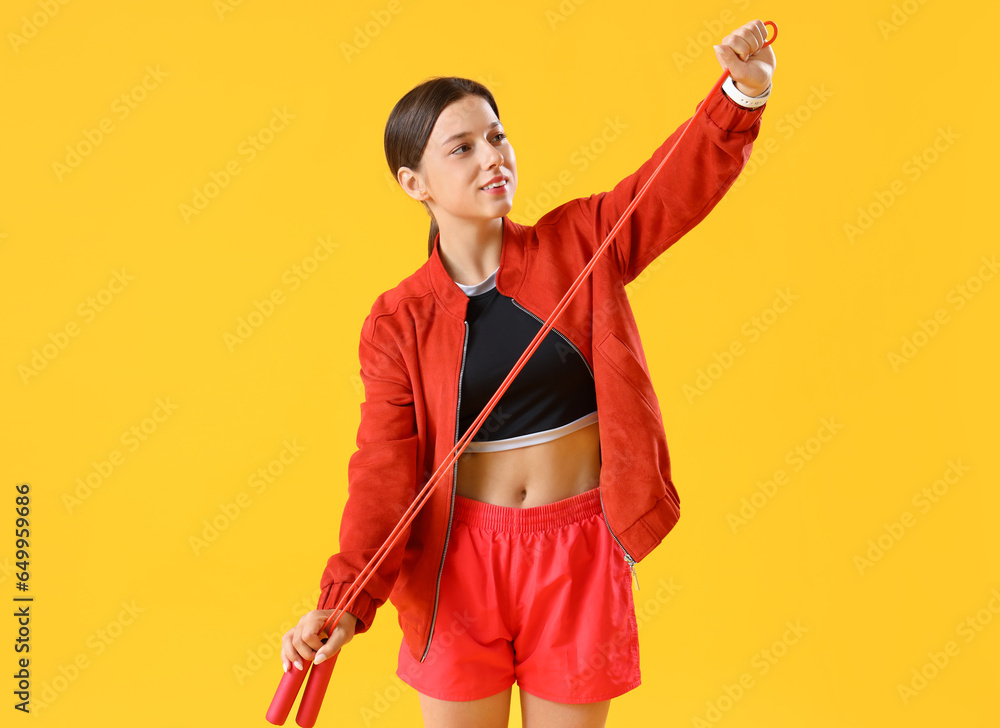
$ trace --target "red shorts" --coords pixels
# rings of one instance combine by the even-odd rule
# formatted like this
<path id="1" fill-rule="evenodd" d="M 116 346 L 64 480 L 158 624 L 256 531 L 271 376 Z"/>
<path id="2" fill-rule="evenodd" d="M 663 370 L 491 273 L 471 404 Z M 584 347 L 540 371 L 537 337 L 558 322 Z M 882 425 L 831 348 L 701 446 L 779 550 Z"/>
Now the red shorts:
<path id="1" fill-rule="evenodd" d="M 430 650 L 422 663 L 413 658 L 404 640 L 399 653 L 397 676 L 419 692 L 440 699 L 458 701 L 486 698 L 508 688 L 516 681 L 525 692 L 559 703 L 586 703 L 614 698 L 640 685 L 638 638 L 629 567 L 603 518 L 598 487 L 584 493 L 549 504 L 527 508 L 505 507 L 456 496 L 454 516 L 441 579 L 439 602 Z"/>

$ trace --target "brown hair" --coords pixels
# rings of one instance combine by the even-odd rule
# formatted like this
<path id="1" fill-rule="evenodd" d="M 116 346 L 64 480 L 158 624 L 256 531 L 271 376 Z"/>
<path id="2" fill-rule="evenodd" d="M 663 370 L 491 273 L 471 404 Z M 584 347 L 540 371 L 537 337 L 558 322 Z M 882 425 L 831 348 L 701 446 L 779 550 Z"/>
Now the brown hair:
<path id="1" fill-rule="evenodd" d="M 466 78 L 450 76 L 446 77 L 432 77 L 409 91 L 394 106 L 385 127 L 384 144 L 386 158 L 391 172 L 398 182 L 397 172 L 402 167 L 419 169 L 426 144 L 439 115 L 449 104 L 471 95 L 479 95 L 487 101 L 499 120 L 500 116 L 494 97 L 487 87 L 477 82 Z M 428 257 L 430 257 L 438 230 L 438 225 L 425 201 L 423 203 L 431 217 L 428 241 Z"/>

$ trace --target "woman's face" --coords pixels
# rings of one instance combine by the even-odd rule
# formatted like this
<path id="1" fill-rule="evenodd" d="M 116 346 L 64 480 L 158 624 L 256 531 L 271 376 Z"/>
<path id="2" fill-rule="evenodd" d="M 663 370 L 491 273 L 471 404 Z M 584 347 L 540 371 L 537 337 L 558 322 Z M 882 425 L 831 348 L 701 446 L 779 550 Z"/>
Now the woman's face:
<path id="1" fill-rule="evenodd" d="M 412 170 L 413 177 L 400 180 L 407 192 L 416 199 L 425 200 L 441 227 L 447 218 L 471 220 L 495 219 L 510 213 L 517 181 L 514 151 L 489 103 L 482 96 L 470 95 L 448 105 L 439 115 L 423 153 L 419 170 Z M 504 177 L 504 183 L 498 189 L 486 190 L 482 188 L 498 177 Z"/>

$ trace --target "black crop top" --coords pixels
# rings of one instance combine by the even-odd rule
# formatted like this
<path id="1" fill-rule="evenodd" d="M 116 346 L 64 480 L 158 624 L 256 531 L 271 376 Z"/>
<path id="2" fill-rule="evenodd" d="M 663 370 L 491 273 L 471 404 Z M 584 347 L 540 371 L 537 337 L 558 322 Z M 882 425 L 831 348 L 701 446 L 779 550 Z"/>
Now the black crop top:
<path id="1" fill-rule="evenodd" d="M 466 448 L 469 452 L 501 450 L 547 442 L 598 421 L 593 374 L 582 354 L 552 327 L 543 339 L 484 421 Z M 469 329 L 462 375 L 459 408 L 459 436 L 464 434 L 489 401 L 544 323 L 495 288 L 495 271 L 488 279 L 474 286 L 458 284 L 469 297 L 466 318 Z"/>

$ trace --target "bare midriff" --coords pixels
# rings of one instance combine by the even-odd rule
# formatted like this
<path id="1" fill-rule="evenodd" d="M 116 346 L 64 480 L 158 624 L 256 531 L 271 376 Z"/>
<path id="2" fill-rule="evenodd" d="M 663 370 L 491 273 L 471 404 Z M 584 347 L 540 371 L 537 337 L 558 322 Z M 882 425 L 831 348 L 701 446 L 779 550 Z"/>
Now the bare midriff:
<path id="1" fill-rule="evenodd" d="M 599 423 L 595 423 L 551 441 L 523 447 L 491 452 L 463 452 L 458 461 L 457 494 L 471 499 L 502 506 L 527 508 L 559 501 L 598 487 L 601 463 L 600 452 Z"/>

